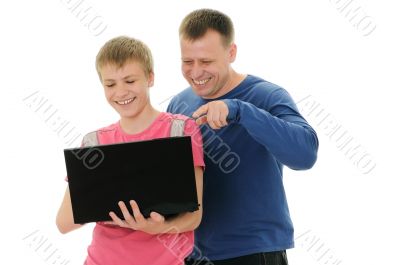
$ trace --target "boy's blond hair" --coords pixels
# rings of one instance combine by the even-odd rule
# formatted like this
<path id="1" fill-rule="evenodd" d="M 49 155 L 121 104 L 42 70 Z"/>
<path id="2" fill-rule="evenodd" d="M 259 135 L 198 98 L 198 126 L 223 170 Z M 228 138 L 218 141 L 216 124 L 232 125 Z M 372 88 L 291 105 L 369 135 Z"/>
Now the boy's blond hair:
<path id="1" fill-rule="evenodd" d="M 125 36 L 120 36 L 115 38 L 114 38 L 105 43 L 98 53 L 96 57 L 96 69 L 101 80 L 102 79 L 100 69 L 104 66 L 108 64 L 116 65 L 119 68 L 123 67 L 127 62 L 132 61 L 140 63 L 145 73 L 147 78 L 153 71 L 153 60 L 151 52 L 147 45 L 140 40 Z"/>

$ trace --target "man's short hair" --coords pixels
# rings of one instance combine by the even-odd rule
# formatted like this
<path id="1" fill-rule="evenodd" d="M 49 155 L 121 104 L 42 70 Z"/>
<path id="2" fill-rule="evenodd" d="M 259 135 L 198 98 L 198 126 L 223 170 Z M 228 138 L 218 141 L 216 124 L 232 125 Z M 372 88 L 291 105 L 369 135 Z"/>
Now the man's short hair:
<path id="1" fill-rule="evenodd" d="M 96 57 L 96 69 L 101 80 L 101 75 L 100 71 L 102 67 L 108 64 L 113 64 L 120 68 L 124 66 L 127 62 L 131 61 L 138 62 L 142 66 L 147 78 L 153 71 L 153 60 L 151 52 L 147 45 L 140 40 L 125 36 L 120 36 L 115 38 L 114 38 L 105 43 L 98 53 Z"/>
<path id="2" fill-rule="evenodd" d="M 198 9 L 188 14 L 182 21 L 179 30 L 179 34 L 181 38 L 194 41 L 204 36 L 208 30 L 213 30 L 219 33 L 222 37 L 223 43 L 226 47 L 233 43 L 234 39 L 234 27 L 232 22 L 230 18 L 225 14 L 219 11 L 210 9 Z"/>

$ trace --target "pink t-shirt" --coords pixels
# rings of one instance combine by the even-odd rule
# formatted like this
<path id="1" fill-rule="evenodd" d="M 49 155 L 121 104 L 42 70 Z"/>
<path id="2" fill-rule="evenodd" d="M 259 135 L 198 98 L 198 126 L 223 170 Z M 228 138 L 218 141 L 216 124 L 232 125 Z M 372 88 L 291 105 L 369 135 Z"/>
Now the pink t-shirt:
<path id="1" fill-rule="evenodd" d="M 97 223 L 94 228 L 92 242 L 88 248 L 88 254 L 85 265 L 129 265 L 175 265 L 182 264 L 185 257 L 191 253 L 194 243 L 194 235 L 193 231 L 176 234 L 167 234 L 151 235 L 144 232 Z M 171 121 L 172 117 L 186 119 L 184 134 L 192 136 L 192 146 L 194 165 L 204 167 L 202 143 L 201 134 L 198 127 L 193 120 L 181 115 L 175 115 L 167 113 L 161 113 L 150 126 L 142 132 L 134 135 L 126 134 L 121 128 L 119 122 L 98 130 L 97 133 L 99 144 L 107 144 L 170 137 Z"/>

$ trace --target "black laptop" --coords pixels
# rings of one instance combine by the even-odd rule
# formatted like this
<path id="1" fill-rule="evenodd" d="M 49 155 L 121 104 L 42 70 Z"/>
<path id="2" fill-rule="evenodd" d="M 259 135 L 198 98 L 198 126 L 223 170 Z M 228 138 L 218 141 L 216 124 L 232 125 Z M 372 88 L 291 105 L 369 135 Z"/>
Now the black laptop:
<path id="1" fill-rule="evenodd" d="M 135 200 L 144 216 L 148 217 L 153 210 L 167 217 L 184 212 L 190 212 L 198 210 L 198 204 L 191 141 L 190 136 L 180 136 L 143 141 L 67 149 L 64 150 L 73 214 L 75 223 L 80 224 L 91 222 L 111 220 L 108 213 L 113 210 L 122 220 L 123 216 L 117 204 L 120 201 L 124 201 L 130 211 L 129 200 Z"/>

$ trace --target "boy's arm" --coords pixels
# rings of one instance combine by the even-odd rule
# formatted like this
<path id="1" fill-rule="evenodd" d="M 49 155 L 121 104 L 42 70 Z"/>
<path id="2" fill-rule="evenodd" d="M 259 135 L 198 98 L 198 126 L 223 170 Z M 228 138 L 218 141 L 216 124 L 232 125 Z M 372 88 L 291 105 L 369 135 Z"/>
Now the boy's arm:
<path id="1" fill-rule="evenodd" d="M 56 219 L 56 224 L 60 232 L 63 234 L 67 233 L 78 228 L 82 227 L 84 225 L 76 224 L 74 223 L 73 216 L 71 201 L 69 187 L 67 187 L 66 190 L 64 197 L 58 212 Z"/>
<path id="2" fill-rule="evenodd" d="M 203 174 L 203 168 L 196 166 L 195 169 L 195 173 L 198 201 L 200 205 L 199 210 L 192 212 L 183 213 L 169 220 L 165 220 L 163 216 L 154 212 L 151 213 L 149 218 L 144 218 L 140 211 L 136 202 L 132 201 L 130 207 L 132 208 L 134 215 L 132 216 L 123 202 L 118 203 L 125 220 L 120 219 L 115 213 L 111 212 L 110 215 L 113 221 L 109 222 L 104 222 L 104 224 L 118 225 L 118 226 L 135 230 L 139 230 L 150 234 L 171 233 L 180 233 L 193 230 L 197 228 L 201 222 L 202 214 Z"/>
<path id="3" fill-rule="evenodd" d="M 161 232 L 172 233 L 180 233 L 188 231 L 191 231 L 195 229 L 200 225 L 202 216 L 202 212 L 203 184 L 203 167 L 195 167 L 196 185 L 197 189 L 198 201 L 199 205 L 199 210 L 193 212 L 189 212 L 181 214 L 176 217 L 166 221 L 165 224 L 166 228 Z"/>

